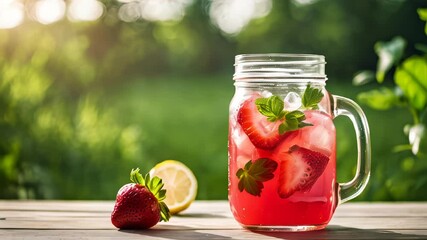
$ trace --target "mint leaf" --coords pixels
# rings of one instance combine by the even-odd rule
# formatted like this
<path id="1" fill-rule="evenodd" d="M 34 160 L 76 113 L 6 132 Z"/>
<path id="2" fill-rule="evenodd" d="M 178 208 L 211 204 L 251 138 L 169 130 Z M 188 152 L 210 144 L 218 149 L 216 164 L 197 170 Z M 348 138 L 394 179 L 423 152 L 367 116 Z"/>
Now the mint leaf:
<path id="1" fill-rule="evenodd" d="M 279 134 L 282 134 L 288 131 L 293 131 L 306 126 L 312 126 L 312 124 L 303 122 L 306 118 L 304 113 L 300 111 L 296 110 L 291 112 L 287 112 L 285 115 L 285 120 L 279 127 Z"/>
<path id="2" fill-rule="evenodd" d="M 273 172 L 277 169 L 278 165 L 275 161 L 267 158 L 261 158 L 254 161 L 250 160 L 247 162 L 243 168 L 238 169 L 236 175 L 239 179 L 238 188 L 241 193 L 244 190 L 250 194 L 256 196 L 260 196 L 263 188 L 264 188 L 263 182 L 270 180 L 275 177 L 274 176 Z"/>
<path id="3" fill-rule="evenodd" d="M 322 89 L 312 88 L 310 84 L 308 84 L 306 89 L 305 90 L 303 95 L 302 102 L 303 106 L 307 109 L 318 109 L 318 104 L 322 99 L 324 96 L 324 95 L 321 90 Z"/>
<path id="4" fill-rule="evenodd" d="M 279 120 L 284 122 L 279 126 L 279 134 L 283 134 L 288 131 L 293 131 L 306 126 L 311 126 L 311 124 L 302 122 L 305 118 L 305 114 L 302 112 L 297 110 L 289 112 L 284 110 L 284 101 L 279 97 L 274 95 L 268 98 L 259 98 L 255 100 L 255 103 L 259 112 L 263 115 L 266 116 L 268 121 L 272 122 L 279 121 Z M 305 100 L 307 104 L 306 108 L 316 109 L 318 102 L 323 98 L 323 94 L 320 89 L 311 88 L 309 84 L 305 91 L 304 96 L 306 96 L 306 100 Z"/>
<path id="5" fill-rule="evenodd" d="M 255 103 L 259 112 L 263 115 L 266 116 L 269 121 L 274 122 L 283 118 L 284 114 L 284 103 L 282 99 L 279 97 L 274 95 L 268 98 L 259 98 L 255 100 Z"/>

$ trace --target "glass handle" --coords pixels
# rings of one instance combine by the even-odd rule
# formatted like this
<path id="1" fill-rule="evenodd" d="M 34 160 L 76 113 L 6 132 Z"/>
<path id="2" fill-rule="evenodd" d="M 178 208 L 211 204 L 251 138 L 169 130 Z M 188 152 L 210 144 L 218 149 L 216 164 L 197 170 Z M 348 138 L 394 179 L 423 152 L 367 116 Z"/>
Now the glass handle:
<path id="1" fill-rule="evenodd" d="M 357 168 L 355 176 L 351 181 L 344 183 L 338 183 L 338 205 L 352 199 L 359 195 L 363 190 L 367 184 L 370 176 L 371 162 L 371 147 L 369 129 L 368 123 L 365 115 L 360 107 L 353 101 L 344 97 L 332 95 L 332 110 L 335 117 L 342 115 L 348 117 L 352 122 L 355 129 L 356 135 L 358 153 L 357 162 Z"/>

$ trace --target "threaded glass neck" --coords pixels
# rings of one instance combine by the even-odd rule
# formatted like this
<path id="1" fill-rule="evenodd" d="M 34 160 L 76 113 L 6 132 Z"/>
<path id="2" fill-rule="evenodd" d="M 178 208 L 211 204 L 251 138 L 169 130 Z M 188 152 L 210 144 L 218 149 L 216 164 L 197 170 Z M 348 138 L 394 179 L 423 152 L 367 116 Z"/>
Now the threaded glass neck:
<path id="1" fill-rule="evenodd" d="M 237 55 L 235 58 L 235 73 L 232 80 L 239 81 L 253 81 L 260 82 L 258 81 L 291 82 L 306 81 L 324 83 L 327 79 L 325 72 L 325 57 L 321 55 L 303 54 L 283 54 L 274 53 L 270 54 L 247 54 Z"/>

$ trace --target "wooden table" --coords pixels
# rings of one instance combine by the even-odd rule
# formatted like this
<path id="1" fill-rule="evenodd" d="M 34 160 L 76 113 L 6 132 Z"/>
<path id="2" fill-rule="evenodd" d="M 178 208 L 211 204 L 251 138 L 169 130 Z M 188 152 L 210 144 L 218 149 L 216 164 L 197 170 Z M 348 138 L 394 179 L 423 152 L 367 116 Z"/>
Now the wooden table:
<path id="1" fill-rule="evenodd" d="M 173 239 L 177 240 L 198 239 L 427 239 L 427 203 L 347 203 L 339 206 L 330 224 L 325 230 L 301 233 L 256 233 L 241 228 L 231 215 L 227 201 L 195 201 L 188 210 L 177 216 L 173 216 L 169 222 L 160 223 L 150 230 L 118 230 L 110 223 L 110 215 L 114 203 L 110 201 L 0 201 L 0 239 L 155 239 Z"/>

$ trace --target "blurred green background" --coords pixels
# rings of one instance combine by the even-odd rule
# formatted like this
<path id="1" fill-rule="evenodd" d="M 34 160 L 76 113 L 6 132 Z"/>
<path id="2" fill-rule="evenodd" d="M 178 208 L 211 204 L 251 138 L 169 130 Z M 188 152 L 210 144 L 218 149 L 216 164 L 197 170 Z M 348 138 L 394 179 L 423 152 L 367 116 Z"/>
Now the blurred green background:
<path id="1" fill-rule="evenodd" d="M 426 0 L 373 0 L 353 1 L 331 0 L 156 0 L 119 1 L 115 0 L 46 0 L 32 1 L 7 0 L 0 3 L 0 198 L 73 199 L 113 199 L 121 185 L 128 182 L 130 169 L 138 166 L 146 172 L 163 159 L 176 159 L 182 161 L 194 171 L 199 183 L 198 199 L 227 199 L 227 155 L 228 105 L 234 91 L 232 79 L 234 56 L 241 53 L 260 53 L 275 52 L 324 54 L 327 60 L 328 91 L 357 100 L 357 93 L 378 87 L 374 82 L 360 87 L 352 86 L 352 78 L 360 69 L 376 70 L 378 58 L 373 47 L 377 41 L 389 41 L 395 36 L 402 36 L 407 42 L 404 57 L 420 53 L 414 46 L 418 43 L 427 43 L 424 31 L 425 21 L 420 20 L 416 9 L 427 7 Z M 377 111 L 362 105 L 370 123 L 373 153 L 372 176 L 366 190 L 357 200 L 393 201 L 398 200 L 427 200 L 427 158 L 413 156 L 410 151 L 393 152 L 394 146 L 409 142 L 402 128 L 411 120 L 410 113 L 401 109 Z M 338 137 L 338 181 L 350 181 L 356 167 L 356 146 L 354 133 L 349 119 L 336 118 Z"/>

